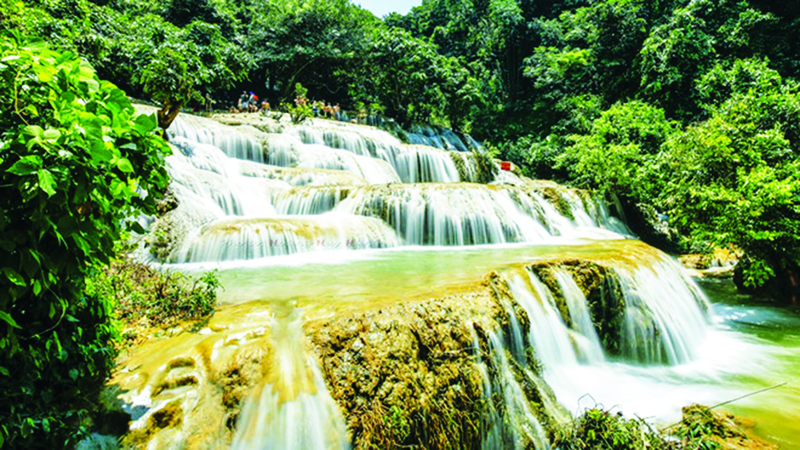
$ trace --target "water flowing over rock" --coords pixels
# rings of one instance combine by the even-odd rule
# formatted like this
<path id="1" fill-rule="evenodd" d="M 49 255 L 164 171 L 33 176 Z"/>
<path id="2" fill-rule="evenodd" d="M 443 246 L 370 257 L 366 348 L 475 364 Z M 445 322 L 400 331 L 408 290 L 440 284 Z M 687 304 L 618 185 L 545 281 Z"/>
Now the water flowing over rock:
<path id="1" fill-rule="evenodd" d="M 585 237 L 618 237 L 628 229 L 609 215 L 604 203 L 559 186 L 516 179 L 517 185 L 482 185 L 459 182 L 462 177 L 475 178 L 476 168 L 472 153 L 450 152 L 430 147 L 403 144 L 389 133 L 369 127 L 318 120 L 314 126 L 284 124 L 265 119 L 238 128 L 193 116 L 180 117 L 170 132 L 176 153 L 168 159 L 174 187 L 182 212 L 165 217 L 154 227 L 163 230 L 152 254 L 161 260 L 173 262 L 205 262 L 246 260 L 298 253 L 348 249 L 384 248 L 405 245 L 463 246 L 468 245 L 531 242 L 545 242 L 554 236 Z M 352 215 L 374 217 L 395 229 L 396 237 L 370 220 L 356 219 Z M 341 214 L 312 217 L 333 211 Z M 175 221 L 188 220 L 191 225 Z"/>
<path id="2" fill-rule="evenodd" d="M 322 375 L 313 358 L 304 359 L 296 356 L 304 354 L 302 318 L 295 310 L 289 320 L 277 321 L 272 331 L 274 352 L 271 356 L 270 369 L 265 375 L 261 383 L 245 401 L 231 448 L 244 450 L 281 448 L 314 449 L 349 449 L 349 444 L 345 434 L 345 426 L 340 412 L 327 391 Z"/>
<path id="3" fill-rule="evenodd" d="M 365 249 L 395 247 L 401 243 L 392 229 L 379 220 L 370 218 L 329 213 L 325 215 L 288 217 L 277 217 L 262 219 L 221 219 L 206 224 L 193 235 L 186 238 L 174 257 L 177 262 L 237 261 L 321 250 L 340 249 Z"/>
<path id="4" fill-rule="evenodd" d="M 704 295 L 673 259 L 631 237 L 624 223 L 610 214 L 605 202 L 589 193 L 508 173 L 489 184 L 477 184 L 475 158 L 460 138 L 420 128 L 409 134 L 410 146 L 384 131 L 358 125 L 319 120 L 303 126 L 243 114 L 221 118 L 237 127 L 183 115 L 171 131 L 176 153 L 168 159 L 177 207 L 152 223 L 149 239 L 153 255 L 182 269 L 222 268 L 223 304 L 199 332 L 181 332 L 143 345 L 120 369 L 113 382 L 128 391 L 123 398 L 135 418 L 125 442 L 142 447 L 324 448 L 547 449 L 588 390 L 570 374 L 673 369 L 696 360 L 709 331 L 709 305 Z"/>

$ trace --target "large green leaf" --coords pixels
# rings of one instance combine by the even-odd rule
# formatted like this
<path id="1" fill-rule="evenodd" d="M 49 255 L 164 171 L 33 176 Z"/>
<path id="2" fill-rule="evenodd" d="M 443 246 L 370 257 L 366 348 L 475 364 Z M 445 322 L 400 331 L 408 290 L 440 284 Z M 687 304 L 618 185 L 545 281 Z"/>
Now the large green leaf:
<path id="1" fill-rule="evenodd" d="M 120 158 L 117 162 L 117 168 L 123 172 L 128 173 L 132 173 L 134 170 L 132 165 L 130 161 L 126 158 Z"/>
<path id="2" fill-rule="evenodd" d="M 150 115 L 140 114 L 142 115 L 138 115 L 134 121 L 134 127 L 137 132 L 142 135 L 146 135 L 156 128 L 157 124 L 157 121 L 154 114 Z"/>
<path id="3" fill-rule="evenodd" d="M 15 328 L 20 328 L 19 326 L 13 319 L 9 314 L 4 311 L 0 311 L 0 320 L 4 321 L 9 325 Z"/>
<path id="4" fill-rule="evenodd" d="M 39 187 L 50 196 L 54 195 L 56 192 L 55 190 L 56 184 L 55 180 L 51 172 L 46 169 L 42 169 L 38 171 Z"/>
<path id="5" fill-rule="evenodd" d="M 21 176 L 28 175 L 35 173 L 41 168 L 43 163 L 41 157 L 37 155 L 29 155 L 22 158 L 11 166 L 8 170 L 8 172 Z"/>

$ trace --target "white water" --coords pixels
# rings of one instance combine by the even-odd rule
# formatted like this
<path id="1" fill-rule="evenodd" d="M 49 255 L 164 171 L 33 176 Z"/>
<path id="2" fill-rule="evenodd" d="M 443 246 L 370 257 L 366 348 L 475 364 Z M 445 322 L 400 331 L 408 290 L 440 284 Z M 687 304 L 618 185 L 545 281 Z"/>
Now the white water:
<path id="1" fill-rule="evenodd" d="M 302 161 L 303 154 L 314 148 L 327 148 L 330 154 L 330 149 L 339 149 L 366 158 L 372 158 L 388 163 L 394 170 L 399 181 L 410 183 L 419 182 L 459 182 L 459 174 L 448 152 L 427 146 L 409 145 L 404 144 L 386 132 L 366 127 L 344 125 L 326 121 L 316 121 L 314 126 L 299 125 L 288 128 L 287 133 L 297 137 L 304 145 L 294 145 L 290 148 L 295 154 L 294 161 Z M 286 147 L 282 145 L 280 160 L 288 162 L 292 161 L 292 157 L 283 155 L 286 151 Z M 375 183 L 394 182 L 380 180 Z M 297 162 L 299 168 L 303 163 Z"/>
<path id="2" fill-rule="evenodd" d="M 191 115 L 183 114 L 176 118 L 170 127 L 168 132 L 171 138 L 182 137 L 189 141 L 204 144 L 209 144 L 221 149 L 230 157 L 264 163 L 264 157 L 261 144 L 251 138 L 246 134 L 220 124 L 214 121 L 206 120 Z"/>
<path id="3" fill-rule="evenodd" d="M 550 446 L 543 428 L 533 412 L 525 394 L 510 366 L 502 336 L 499 332 L 488 332 L 488 358 L 484 361 L 475 329 L 468 323 L 473 336 L 473 346 L 478 355 L 477 365 L 482 376 L 484 398 L 489 402 L 489 414 L 483 419 L 484 429 L 482 448 L 486 450 L 519 449 L 528 448 L 532 445 L 535 449 L 549 449 Z M 495 395 L 499 395 L 502 399 L 499 410 L 494 403 Z M 490 365 L 495 376 L 489 376 Z"/>
<path id="4" fill-rule="evenodd" d="M 196 230 L 185 239 L 174 257 L 174 262 L 194 262 L 243 260 L 323 250 L 388 248 L 397 246 L 401 244 L 393 230 L 377 219 L 329 213 L 324 215 L 308 216 L 290 216 L 266 218 L 244 219 L 226 218 L 213 221 Z"/>
<path id="5" fill-rule="evenodd" d="M 571 336 L 576 347 L 578 360 L 584 361 L 593 364 L 605 362 L 605 358 L 601 344 L 593 323 L 585 295 L 570 274 L 565 269 L 555 269 L 553 273 L 558 282 L 568 308 L 574 332 Z"/>
<path id="6" fill-rule="evenodd" d="M 676 419 L 681 406 L 699 402 L 714 403 L 717 399 L 736 396 L 736 391 L 722 386 L 714 386 L 714 381 L 727 374 L 752 371 L 760 358 L 755 357 L 742 367 L 736 356 L 739 352 L 749 358 L 756 352 L 746 343 L 735 339 L 729 332 L 711 330 L 707 315 L 708 301 L 696 285 L 673 259 L 657 257 L 641 260 L 638 268 L 621 265 L 615 269 L 626 304 L 622 359 L 606 357 L 593 325 L 585 298 L 565 268 L 553 271 L 568 307 L 573 327 L 568 327 L 555 306 L 553 294 L 532 272 L 527 279 L 517 273 L 509 273 L 508 284 L 514 302 L 525 311 L 530 321 L 528 339 L 543 367 L 545 380 L 555 392 L 559 402 L 577 413 L 591 407 L 618 408 L 628 414 L 636 414 L 642 417 L 658 417 L 660 421 Z M 693 380 L 691 384 L 683 385 L 686 379 Z M 707 386 L 698 392 L 698 384 Z M 508 349 L 517 348 L 512 342 Z"/>
<path id="7" fill-rule="evenodd" d="M 678 263 L 672 260 L 664 259 L 649 266 L 630 272 L 617 270 L 626 304 L 626 313 L 624 343 L 624 355 L 633 361 L 645 364 L 667 363 L 672 365 L 686 363 L 693 359 L 696 350 L 705 338 L 708 322 L 704 309 L 708 309 L 708 303 L 706 298 Z"/>
<path id="8" fill-rule="evenodd" d="M 282 192 L 276 195 L 275 203 L 276 207 L 280 214 L 293 215 L 314 215 L 321 214 L 332 211 L 337 205 L 349 195 L 351 188 L 338 186 L 332 186 L 320 187 L 313 186 L 309 187 L 296 188 L 286 192 Z"/>
<path id="9" fill-rule="evenodd" d="M 236 450 L 265 449 L 298 449 L 321 450 L 346 449 L 350 447 L 346 437 L 345 425 L 338 406 L 328 393 L 324 380 L 315 360 L 311 357 L 302 358 L 305 353 L 303 341 L 302 318 L 297 310 L 290 317 L 276 320 L 273 330 L 273 352 L 270 370 L 263 382 L 244 402 L 235 437 L 231 448 Z"/>
<path id="10" fill-rule="evenodd" d="M 530 340 L 529 345 L 534 349 L 536 356 L 546 372 L 561 365 L 577 365 L 577 354 L 570 340 L 568 329 L 555 309 L 551 292 L 531 273 L 529 281 L 531 286 L 519 275 L 514 276 L 509 282 L 509 287 L 515 300 L 525 311 L 530 321 L 530 327 L 528 331 Z"/>
<path id="11" fill-rule="evenodd" d="M 256 259 L 306 252 L 371 249 L 408 245 L 455 246 L 547 241 L 556 236 L 617 238 L 621 229 L 598 202 L 589 212 L 582 201 L 569 200 L 574 219 L 564 217 L 533 188 L 513 186 L 494 186 L 460 183 L 453 157 L 460 159 L 467 177 L 474 177 L 475 167 L 471 154 L 449 152 L 434 148 L 403 144 L 386 132 L 363 126 L 316 120 L 316 126 L 269 125 L 282 133 L 265 133 L 253 127 L 232 127 L 192 116 L 181 116 L 170 132 L 177 151 L 167 160 L 181 212 L 172 218 L 190 218 L 190 227 L 167 260 L 174 262 L 206 262 Z M 185 229 L 187 224 L 177 222 L 166 229 Z M 399 181 L 442 181 L 446 183 L 403 183 Z M 579 197 L 567 190 L 562 192 L 571 199 Z M 379 220 L 394 229 L 394 233 L 379 224 Z"/>

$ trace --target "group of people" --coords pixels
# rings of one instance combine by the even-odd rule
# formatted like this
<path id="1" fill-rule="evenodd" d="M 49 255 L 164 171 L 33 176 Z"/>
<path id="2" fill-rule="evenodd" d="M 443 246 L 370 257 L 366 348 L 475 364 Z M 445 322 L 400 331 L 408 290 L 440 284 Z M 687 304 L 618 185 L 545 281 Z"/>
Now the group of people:
<path id="1" fill-rule="evenodd" d="M 251 91 L 243 91 L 242 95 L 239 98 L 237 105 L 230 108 L 230 113 L 245 112 L 255 112 L 259 111 L 265 112 L 270 111 L 271 108 L 269 102 L 265 99 L 259 103 L 258 96 Z"/>
<path id="2" fill-rule="evenodd" d="M 243 91 L 238 100 L 237 105 L 231 107 L 229 112 L 232 114 L 242 112 L 256 112 L 260 111 L 264 113 L 271 111 L 271 104 L 265 99 L 260 102 L 258 97 L 253 91 Z M 330 104 L 324 101 L 311 101 L 314 117 L 319 117 L 337 120 L 344 120 L 344 116 L 339 105 L 340 104 Z M 212 101 L 206 98 L 209 108 Z"/>
<path id="3" fill-rule="evenodd" d="M 314 101 L 312 104 L 313 113 L 315 117 L 321 117 L 338 120 L 341 120 L 341 116 L 339 104 L 333 105 L 328 104 L 324 101 Z"/>

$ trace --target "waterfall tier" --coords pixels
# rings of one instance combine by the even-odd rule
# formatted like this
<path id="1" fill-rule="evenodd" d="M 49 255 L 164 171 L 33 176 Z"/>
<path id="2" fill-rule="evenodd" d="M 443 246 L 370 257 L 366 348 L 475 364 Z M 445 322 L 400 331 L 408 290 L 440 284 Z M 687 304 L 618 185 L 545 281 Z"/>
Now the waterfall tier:
<path id="1" fill-rule="evenodd" d="M 348 249 L 369 249 L 393 247 L 401 244 L 394 231 L 379 220 L 365 217 L 329 214 L 323 215 L 298 217 L 298 216 L 277 217 L 260 219 L 254 218 L 227 218 L 214 221 L 205 225 L 194 235 L 187 238 L 177 253 L 173 262 L 204 262 L 242 260 L 323 250 Z"/>
<path id="2" fill-rule="evenodd" d="M 534 182 L 509 175 L 507 184 L 483 185 L 459 182 L 478 178 L 474 154 L 402 143 L 389 133 L 363 126 L 318 120 L 312 125 L 297 125 L 258 118 L 236 127 L 193 116 L 180 116 L 170 134 L 176 151 L 168 160 L 173 190 L 182 212 L 160 219 L 171 223 L 154 225 L 162 232 L 152 253 L 158 258 L 174 262 L 212 262 L 218 257 L 225 261 L 254 259 L 313 251 L 378 248 L 402 245 L 462 246 L 467 245 L 534 242 L 545 243 L 555 237 L 584 238 L 615 238 L 629 234 L 627 228 L 609 214 L 605 204 L 583 193 L 544 182 Z M 286 217 L 287 226 L 279 226 L 280 217 L 318 215 L 332 212 L 339 213 L 317 220 L 314 231 L 302 238 L 292 234 L 299 219 Z M 372 221 L 353 219 L 353 215 L 372 217 L 395 229 L 396 238 Z M 256 227 L 250 219 L 275 219 Z M 189 217 L 194 230 L 177 221 Z M 197 223 L 200 217 L 215 223 Z M 178 238 L 181 242 L 163 242 Z"/>
<path id="3" fill-rule="evenodd" d="M 576 222 L 562 215 L 536 192 L 512 186 L 461 184 L 407 184 L 356 188 L 335 209 L 339 211 L 380 218 L 396 229 L 399 234 L 411 245 L 469 245 L 520 242 L 545 242 L 552 236 L 584 237 L 589 236 L 609 237 L 614 234 L 596 226 L 580 228 Z M 570 205 L 587 221 L 597 225 L 600 220 L 592 220 L 581 204 Z"/>

